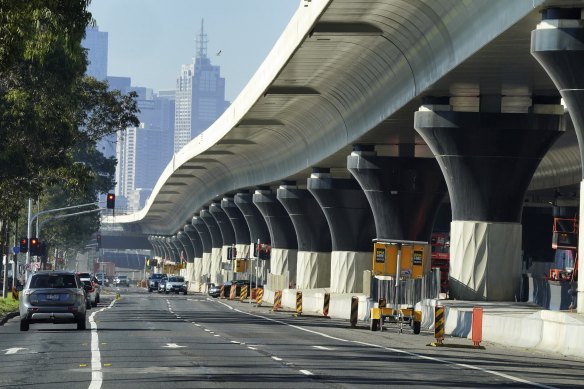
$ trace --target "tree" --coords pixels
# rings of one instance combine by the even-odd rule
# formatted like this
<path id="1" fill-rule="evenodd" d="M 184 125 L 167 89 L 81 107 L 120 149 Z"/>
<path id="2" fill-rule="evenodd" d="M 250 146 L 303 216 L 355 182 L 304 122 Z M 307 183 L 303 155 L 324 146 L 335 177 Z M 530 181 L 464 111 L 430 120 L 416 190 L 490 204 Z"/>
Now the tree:
<path id="1" fill-rule="evenodd" d="M 138 125 L 135 95 L 122 96 L 118 91 L 107 91 L 107 84 L 84 76 L 87 64 L 86 53 L 80 45 L 87 26 L 92 23 L 91 14 L 86 10 L 90 0 L 30 0 L 24 1 L 0 0 L 0 220 L 14 220 L 27 197 L 37 198 L 49 187 L 58 184 L 69 190 L 82 192 L 90 189 L 92 180 L 97 177 L 95 172 L 76 164 L 76 153 L 91 148 L 97 139 L 125 127 Z"/>

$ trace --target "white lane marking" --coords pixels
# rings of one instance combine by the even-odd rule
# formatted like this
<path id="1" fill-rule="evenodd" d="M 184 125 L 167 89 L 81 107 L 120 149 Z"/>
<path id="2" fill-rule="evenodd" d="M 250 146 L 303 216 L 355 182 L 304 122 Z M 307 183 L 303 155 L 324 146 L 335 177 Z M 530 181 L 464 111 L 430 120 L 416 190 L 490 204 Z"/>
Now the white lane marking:
<path id="1" fill-rule="evenodd" d="M 278 357 L 274 356 L 271 357 L 271 358 L 277 361 L 282 361 L 282 359 Z"/>
<path id="2" fill-rule="evenodd" d="M 162 347 L 166 348 L 185 348 L 186 346 L 179 345 L 175 343 L 167 343 L 167 345 Z"/>
<path id="3" fill-rule="evenodd" d="M 241 342 L 235 341 L 231 341 L 231 343 L 238 344 Z"/>
<path id="4" fill-rule="evenodd" d="M 213 335 L 216 337 L 220 337 L 220 335 L 218 334 Z"/>
<path id="5" fill-rule="evenodd" d="M 208 329 L 204 329 L 205 332 L 210 332 L 210 330 Z"/>
<path id="6" fill-rule="evenodd" d="M 177 315 L 176 314 L 176 318 L 181 319 L 181 316 Z M 396 270 L 396 272 L 397 272 L 397 271 Z"/>
<path id="7" fill-rule="evenodd" d="M 91 382 L 88 389 L 100 389 L 102 384 L 103 378 L 101 359 L 97 329 L 97 324 L 94 318 L 96 314 L 110 308 L 112 308 L 116 301 L 117 300 L 113 299 L 109 306 L 101 309 L 92 313 L 89 318 L 89 322 L 91 327 L 91 361 L 92 377 Z"/>
<path id="8" fill-rule="evenodd" d="M 253 350 L 257 350 L 257 348 L 249 346 L 246 348 Z"/>
<path id="9" fill-rule="evenodd" d="M 510 375 L 462 363 L 454 362 L 438 358 L 426 356 L 403 350 L 392 348 L 356 341 L 352 341 L 332 336 L 312 330 L 287 323 L 282 321 L 235 309 L 220 301 L 217 302 L 237 312 L 254 317 L 277 323 L 327 338 L 343 342 L 359 344 L 377 348 L 380 348 L 399 353 L 405 354 L 422 359 L 431 360 L 437 362 L 459 367 L 475 370 L 501 377 L 517 382 L 537 387 L 548 389 L 559 389 L 556 387 L 534 382 Z"/>
<path id="10" fill-rule="evenodd" d="M 313 375 L 313 373 L 307 370 L 300 370 L 300 372 L 306 375 Z"/>
<path id="11" fill-rule="evenodd" d="M 333 348 L 322 346 L 312 346 L 313 348 L 323 350 L 334 350 Z"/>
<path id="12" fill-rule="evenodd" d="M 196 326 L 199 327 L 201 327 L 201 325 L 196 323 L 192 323 Z"/>
<path id="13" fill-rule="evenodd" d="M 6 351 L 5 355 L 14 354 L 15 354 L 21 350 L 27 350 L 27 348 L 13 347 L 15 348 L 11 348 L 3 350 L 1 351 Z"/>

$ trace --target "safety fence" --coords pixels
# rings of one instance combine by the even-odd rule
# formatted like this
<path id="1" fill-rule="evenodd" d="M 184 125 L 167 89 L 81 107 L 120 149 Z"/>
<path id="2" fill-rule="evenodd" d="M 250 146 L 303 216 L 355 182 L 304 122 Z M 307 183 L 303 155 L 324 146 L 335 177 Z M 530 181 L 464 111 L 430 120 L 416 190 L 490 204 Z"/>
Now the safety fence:
<path id="1" fill-rule="evenodd" d="M 424 299 L 432 299 L 439 298 L 440 288 L 440 269 L 434 269 L 422 278 L 407 280 L 400 280 L 397 300 L 395 299 L 396 295 L 396 280 L 388 280 L 374 279 L 372 286 L 372 297 L 374 301 L 379 301 L 379 299 L 384 299 L 390 304 L 401 304 L 414 305 Z"/>

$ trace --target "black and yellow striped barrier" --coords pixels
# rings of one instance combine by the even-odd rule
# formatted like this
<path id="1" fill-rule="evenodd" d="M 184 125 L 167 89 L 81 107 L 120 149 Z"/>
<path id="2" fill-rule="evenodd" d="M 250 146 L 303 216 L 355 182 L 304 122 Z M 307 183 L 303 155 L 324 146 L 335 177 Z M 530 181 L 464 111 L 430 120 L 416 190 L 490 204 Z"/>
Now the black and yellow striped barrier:
<path id="1" fill-rule="evenodd" d="M 256 295 L 256 305 L 260 307 L 263 302 L 263 296 L 264 292 L 263 288 L 257 288 Z"/>
<path id="2" fill-rule="evenodd" d="M 244 302 L 248 297 L 248 285 L 244 285 L 241 287 L 240 296 L 240 302 Z"/>
<path id="3" fill-rule="evenodd" d="M 323 316 L 325 317 L 329 317 L 330 296 L 330 293 L 325 293 L 324 297 L 323 310 Z"/>
<path id="4" fill-rule="evenodd" d="M 282 292 L 283 291 L 279 290 L 275 292 L 273 308 L 273 311 L 275 311 L 281 308 Z"/>
<path id="5" fill-rule="evenodd" d="M 225 287 L 226 286 L 222 285 L 220 287 L 220 297 L 221 299 L 225 299 Z"/>
<path id="6" fill-rule="evenodd" d="M 302 314 L 302 292 L 298 291 L 296 293 L 296 314 L 297 316 Z"/>
<path id="7" fill-rule="evenodd" d="M 350 323 L 352 328 L 356 328 L 357 324 L 358 316 L 358 310 L 359 298 L 355 296 L 354 295 L 351 299 Z"/>
<path id="8" fill-rule="evenodd" d="M 442 341 L 444 340 L 444 327 L 445 325 L 444 306 L 439 305 L 435 305 L 435 316 L 434 331 L 437 345 L 442 345 Z"/>

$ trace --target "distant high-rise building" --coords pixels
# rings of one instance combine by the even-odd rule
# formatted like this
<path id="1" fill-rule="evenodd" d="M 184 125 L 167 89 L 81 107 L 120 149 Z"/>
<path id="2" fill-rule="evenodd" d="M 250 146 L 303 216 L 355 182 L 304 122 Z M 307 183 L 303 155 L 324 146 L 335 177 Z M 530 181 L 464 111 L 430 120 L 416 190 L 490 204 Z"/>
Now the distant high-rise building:
<path id="1" fill-rule="evenodd" d="M 144 204 L 149 192 L 153 189 L 162 172 L 172 158 L 173 150 L 174 116 L 175 112 L 174 101 L 163 97 L 152 96 L 150 88 L 138 88 L 132 87 L 140 96 L 137 101 L 140 112 L 138 116 L 141 122 L 139 127 L 131 127 L 117 133 L 116 154 L 118 161 L 116 172 L 116 195 L 128 198 L 128 211 L 133 212 L 138 211 Z M 141 96 L 150 97 L 145 99 Z M 141 193 L 133 193 L 137 191 Z"/>
<path id="2" fill-rule="evenodd" d="M 91 26 L 86 29 L 86 35 L 82 42 L 81 46 L 87 49 L 87 57 L 89 63 L 87 69 L 86 74 L 95 78 L 98 80 L 102 81 L 106 80 L 107 76 L 108 52 L 108 32 L 101 32 L 97 26 Z"/>
<path id="3" fill-rule="evenodd" d="M 220 67 L 212 64 L 207 55 L 207 36 L 204 31 L 204 20 L 201 24 L 201 31 L 196 40 L 196 55 L 192 63 L 181 67 L 181 72 L 177 80 L 175 100 L 175 123 L 174 152 L 178 151 L 192 139 L 209 127 L 225 110 L 229 104 L 225 99 L 225 79 L 220 76 Z"/>

